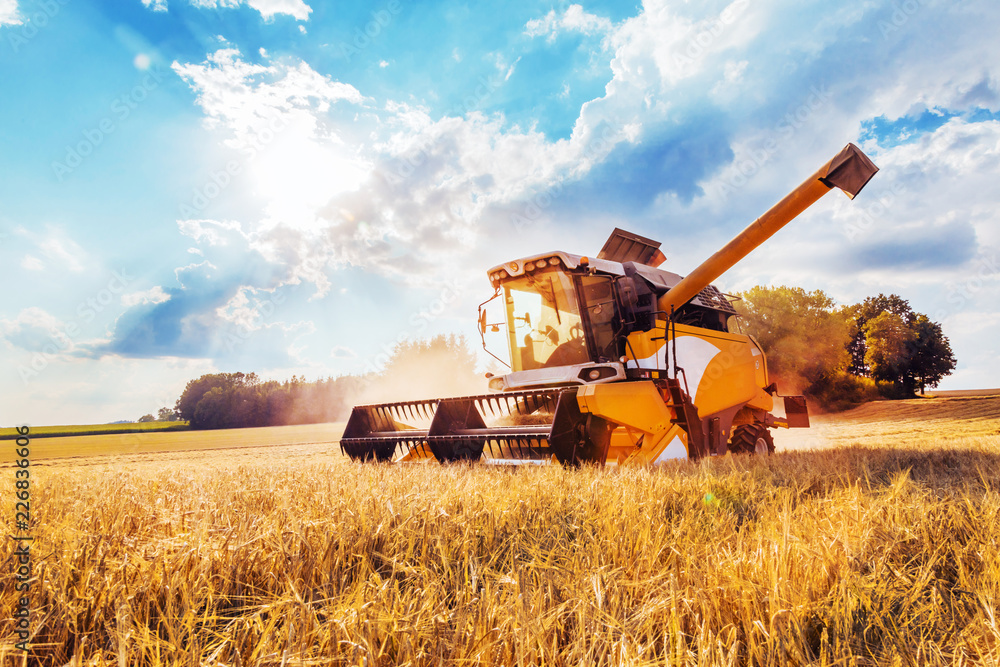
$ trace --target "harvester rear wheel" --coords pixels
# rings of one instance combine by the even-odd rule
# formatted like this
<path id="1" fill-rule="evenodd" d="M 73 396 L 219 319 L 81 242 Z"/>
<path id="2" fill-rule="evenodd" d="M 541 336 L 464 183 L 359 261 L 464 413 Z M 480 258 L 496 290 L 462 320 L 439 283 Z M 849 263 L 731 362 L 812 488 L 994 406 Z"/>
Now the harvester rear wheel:
<path id="1" fill-rule="evenodd" d="M 767 427 L 762 424 L 744 424 L 736 427 L 728 445 L 729 451 L 735 454 L 753 454 L 764 456 L 774 453 L 775 449 L 772 435 Z"/>

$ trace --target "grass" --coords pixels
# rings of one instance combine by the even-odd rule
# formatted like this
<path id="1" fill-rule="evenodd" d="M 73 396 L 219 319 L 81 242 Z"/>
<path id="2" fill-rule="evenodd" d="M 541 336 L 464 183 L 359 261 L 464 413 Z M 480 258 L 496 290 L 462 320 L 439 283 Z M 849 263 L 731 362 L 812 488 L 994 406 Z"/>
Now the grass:
<path id="1" fill-rule="evenodd" d="M 767 460 L 733 457 L 643 469 L 356 465 L 341 458 L 333 445 L 156 454 L 88 459 L 87 466 L 59 459 L 37 469 L 32 500 L 36 579 L 31 594 L 36 633 L 30 664 L 369 665 L 411 664 L 556 665 L 873 665 L 1000 664 L 1000 402 L 999 398 L 977 403 L 955 398 L 872 404 L 842 416 L 816 419 L 824 448 L 788 448 Z M 0 621 L 0 663 L 21 664 L 7 621 Z M 0 571 L 0 619 L 13 612 L 12 573 Z"/>
<path id="2" fill-rule="evenodd" d="M 181 431 L 190 429 L 187 421 L 179 421 L 177 422 L 153 422 L 92 425 L 71 425 L 30 427 L 29 434 L 31 438 L 120 434 Z M 0 429 L 0 440 L 9 440 L 16 439 L 19 435 L 14 427 Z"/>

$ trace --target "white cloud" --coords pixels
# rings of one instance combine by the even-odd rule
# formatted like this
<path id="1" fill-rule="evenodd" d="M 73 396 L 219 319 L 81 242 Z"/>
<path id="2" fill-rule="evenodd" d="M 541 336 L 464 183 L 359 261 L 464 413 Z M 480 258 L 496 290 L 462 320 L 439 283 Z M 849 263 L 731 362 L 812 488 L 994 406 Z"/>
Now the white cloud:
<path id="1" fill-rule="evenodd" d="M 142 2 L 145 7 L 157 12 L 166 12 L 168 9 L 167 0 L 142 0 Z"/>
<path id="2" fill-rule="evenodd" d="M 290 15 L 298 21 L 307 21 L 312 10 L 303 0 L 190 0 L 193 6 L 201 8 L 234 8 L 244 4 L 258 11 L 266 22 L 272 20 L 276 14 Z"/>
<path id="3" fill-rule="evenodd" d="M 122 295 L 121 300 L 122 305 L 126 307 L 130 307 L 143 304 L 155 304 L 162 303 L 169 300 L 170 296 L 165 292 L 161 286 L 155 286 L 149 290 L 130 293 Z"/>
<path id="4" fill-rule="evenodd" d="M 19 13 L 17 0 L 0 0 L 0 26 L 7 25 L 22 25 L 23 19 Z"/>
<path id="5" fill-rule="evenodd" d="M 18 234 L 27 238 L 34 243 L 38 251 L 46 259 L 50 261 L 52 266 L 59 267 L 77 273 L 84 272 L 87 254 L 63 229 L 53 226 L 46 226 L 44 233 L 40 234 L 21 227 L 16 230 Z M 32 256 L 29 266 L 24 266 L 33 270 L 40 270 L 43 266 L 43 262 L 39 259 Z"/>
<path id="6" fill-rule="evenodd" d="M 337 193 L 355 189 L 371 170 L 364 153 L 345 136 L 362 126 L 349 122 L 363 107 L 364 100 L 356 88 L 321 75 L 303 62 L 265 66 L 246 63 L 235 49 L 223 49 L 214 53 L 202 64 L 174 64 L 173 68 L 198 94 L 198 102 L 205 112 L 207 125 L 227 134 L 226 145 L 241 152 L 247 164 L 246 175 L 258 194 L 269 202 L 269 217 L 281 220 L 296 219 L 296 226 L 309 225 L 313 209 Z"/>
<path id="7" fill-rule="evenodd" d="M 271 20 L 277 14 L 284 14 L 289 15 L 300 21 L 307 21 L 312 10 L 303 0 L 246 0 L 248 5 L 260 12 L 262 16 L 265 20 Z"/>
<path id="8" fill-rule="evenodd" d="M 192 288 L 203 287 L 210 284 L 214 276 L 213 272 L 218 272 L 218 267 L 206 259 L 205 261 L 176 268 L 174 271 L 177 281 L 185 288 Z"/>
<path id="9" fill-rule="evenodd" d="M 260 116 L 267 120 L 278 112 L 307 108 L 314 102 L 320 110 L 327 110 L 330 104 L 343 101 L 359 104 L 363 101 L 360 92 L 351 85 L 332 80 L 320 74 L 301 61 L 296 66 L 280 65 L 267 66 L 251 64 L 241 60 L 239 50 L 225 47 L 211 54 L 201 65 L 172 63 L 172 69 L 199 93 L 198 103 L 213 122 L 225 122 L 241 132 L 250 131 L 259 126 Z"/>
<path id="10" fill-rule="evenodd" d="M 174 69 L 195 89 L 210 125 L 227 133 L 230 146 L 261 157 L 251 157 L 248 170 L 267 203 L 260 219 L 239 224 L 199 220 L 179 221 L 182 233 L 211 244 L 222 244 L 226 231 L 241 234 L 270 262 L 288 268 L 284 280 L 314 282 L 322 295 L 330 286 L 325 274 L 326 266 L 353 264 L 391 275 L 423 275 L 428 256 L 456 253 L 473 242 L 475 226 L 483 210 L 493 203 L 508 201 L 556 179 L 558 171 L 581 169 L 581 147 L 565 141 L 550 145 L 538 132 L 503 131 L 503 121 L 472 113 L 466 118 L 431 119 L 423 109 L 389 103 L 384 111 L 368 110 L 360 93 L 353 87 L 323 78 L 304 63 L 267 66 L 245 63 L 234 50 L 220 50 L 201 65 L 174 64 Z M 360 132 L 377 112 L 384 118 L 381 139 Z"/>
<path id="11" fill-rule="evenodd" d="M 241 223 L 234 221 L 218 221 L 207 219 L 188 219 L 177 221 L 180 232 L 198 242 L 204 242 L 211 246 L 226 245 L 226 232 L 241 231 Z M 199 249 L 192 248 L 188 251 L 197 254 L 203 254 Z"/>
<path id="12" fill-rule="evenodd" d="M 389 103 L 381 110 L 366 109 L 360 92 L 349 86 L 311 97 L 292 80 L 310 81 L 320 91 L 339 86 L 302 63 L 268 67 L 243 63 L 234 50 L 218 51 L 203 66 L 174 65 L 196 90 L 210 121 L 232 132 L 231 146 L 248 146 L 259 134 L 262 117 L 299 122 L 294 149 L 276 150 L 259 180 L 270 203 L 262 219 L 241 229 L 267 259 L 297 268 L 308 257 L 314 266 L 354 264 L 388 274 L 421 275 L 449 251 L 474 244 L 482 219 L 554 185 L 581 179 L 618 146 L 657 145 L 672 128 L 681 133 L 707 111 L 717 115 L 723 125 L 711 129 L 722 168 L 706 163 L 710 171 L 696 183 L 704 192 L 685 199 L 668 190 L 655 207 L 659 215 L 711 213 L 710 220 L 753 208 L 755 198 L 782 191 L 785 172 L 805 173 L 858 133 L 858 123 L 873 114 L 867 102 L 846 98 L 858 84 L 854 78 L 822 81 L 825 52 L 847 30 L 861 30 L 868 15 L 853 8 L 810 8 L 819 25 L 814 38 L 782 40 L 787 14 L 779 7 L 736 0 L 720 11 L 648 0 L 639 15 L 615 25 L 576 6 L 528 23 L 526 33 L 539 36 L 569 31 L 603 34 L 613 51 L 612 74 L 604 95 L 583 105 L 570 138 L 553 142 L 537 131 L 509 125 L 501 116 L 489 117 L 470 111 L 460 118 L 433 118 L 419 106 Z M 775 122 L 783 113 L 796 114 L 818 88 L 802 86 L 789 70 L 775 69 L 778 61 L 816 69 L 808 74 L 824 92 L 790 139 L 756 167 L 749 186 L 733 197 L 720 196 L 721 189 L 763 142 L 785 128 Z M 352 133 L 331 99 L 356 111 L 352 122 L 365 130 Z M 896 74 L 869 70 L 868 77 L 889 82 Z M 513 70 L 502 56 L 488 54 L 507 75 Z M 928 87 L 946 86 L 947 78 L 934 74 Z M 897 47 L 879 42 L 872 50 L 887 53 Z M 322 169 L 296 170 L 295 164 L 322 165 Z M 294 269 L 292 279 L 302 279 L 308 273 Z M 964 82 L 959 87 L 967 97 L 972 89 Z"/>
<path id="13" fill-rule="evenodd" d="M 637 137 L 639 124 L 616 130 L 595 117 L 592 123 L 579 123 L 570 138 L 551 142 L 538 130 L 509 127 L 502 116 L 489 117 L 470 109 L 461 117 L 432 118 L 425 108 L 389 101 L 383 109 L 370 108 L 359 90 L 319 75 L 305 63 L 290 61 L 268 66 L 246 63 L 234 49 L 221 49 L 201 64 L 173 64 L 174 69 L 195 89 L 209 126 L 227 134 L 226 145 L 246 152 L 256 192 L 267 202 L 259 218 L 225 226 L 206 220 L 178 222 L 184 234 L 217 245 L 230 233 L 242 236 L 266 261 L 283 268 L 279 283 L 311 282 L 321 297 L 332 286 L 326 274 L 332 268 L 352 265 L 420 285 L 439 284 L 443 276 L 468 271 L 470 277 L 480 275 L 482 266 L 468 266 L 467 248 L 475 246 L 482 234 L 498 234 L 485 226 L 485 214 L 535 195 L 559 183 L 580 178 L 620 142 Z M 499 75 L 480 91 L 487 98 L 505 83 Z M 508 77 L 515 66 L 493 54 L 497 68 Z M 508 213 L 501 225 L 510 225 Z"/>
<path id="14" fill-rule="evenodd" d="M 251 331 L 263 328 L 274 315 L 275 310 L 284 300 L 279 298 L 276 303 L 273 293 L 250 286 L 243 286 L 237 290 L 234 296 L 224 305 L 216 309 L 216 313 L 222 319 Z"/>
<path id="15" fill-rule="evenodd" d="M 561 33 L 570 32 L 576 32 L 588 35 L 597 33 L 604 34 L 611 32 L 613 26 L 609 19 L 588 13 L 579 4 L 572 4 L 560 16 L 555 10 L 551 10 L 543 18 L 530 20 L 525 27 L 525 34 L 530 37 L 545 36 L 548 42 L 553 42 Z"/>
<path id="16" fill-rule="evenodd" d="M 512 64 L 508 63 L 502 54 L 493 53 L 487 55 L 492 58 L 496 67 L 503 76 L 503 80 L 506 81 L 510 79 L 514 72 L 518 63 L 520 62 L 521 56 L 517 57 Z"/>
<path id="17" fill-rule="evenodd" d="M 29 352 L 40 353 L 53 357 L 71 351 L 74 347 L 72 339 L 64 332 L 65 327 L 63 322 L 43 309 L 36 307 L 30 307 L 19 312 L 14 319 L 0 319 L 0 333 L 10 349 L 19 348 Z"/>
<path id="18" fill-rule="evenodd" d="M 21 262 L 21 267 L 27 270 L 34 271 L 41 271 L 45 269 L 44 263 L 38 258 L 32 255 L 25 255 Z"/>
<path id="19" fill-rule="evenodd" d="M 331 357 L 345 359 L 358 357 L 357 353 L 350 348 L 345 346 L 335 346 L 331 351 Z"/>
<path id="20" fill-rule="evenodd" d="M 61 263 L 61 265 L 74 272 L 81 272 L 85 269 L 81 261 L 84 254 L 82 248 L 69 238 L 64 236 L 51 235 L 42 241 L 40 248 L 45 255 L 50 258 Z"/>

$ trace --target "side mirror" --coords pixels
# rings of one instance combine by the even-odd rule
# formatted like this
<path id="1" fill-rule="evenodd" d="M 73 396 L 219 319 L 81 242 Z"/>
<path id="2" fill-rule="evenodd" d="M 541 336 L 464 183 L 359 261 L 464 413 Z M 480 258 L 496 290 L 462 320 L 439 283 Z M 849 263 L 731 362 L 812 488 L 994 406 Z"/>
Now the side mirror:
<path id="1" fill-rule="evenodd" d="M 485 334 L 487 327 L 487 314 L 485 309 L 480 308 L 479 315 L 479 329 L 482 335 L 486 335 Z"/>
<path id="2" fill-rule="evenodd" d="M 619 297 L 622 305 L 625 310 L 630 310 L 634 308 L 638 305 L 638 296 L 636 284 L 634 278 L 630 276 L 625 276 L 620 278 L 616 281 L 618 286 Z"/>

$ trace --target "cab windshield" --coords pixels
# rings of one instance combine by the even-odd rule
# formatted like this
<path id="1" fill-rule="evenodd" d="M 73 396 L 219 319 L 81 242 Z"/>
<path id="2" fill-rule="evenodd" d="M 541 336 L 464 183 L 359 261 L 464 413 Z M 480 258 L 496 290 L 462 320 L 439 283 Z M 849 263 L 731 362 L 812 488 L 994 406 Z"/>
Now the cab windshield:
<path id="1" fill-rule="evenodd" d="M 518 371 L 585 363 L 590 361 L 584 335 L 584 325 L 579 311 L 577 295 L 573 279 L 561 271 L 551 270 L 525 276 L 505 283 L 504 291 L 510 340 L 512 369 Z"/>

